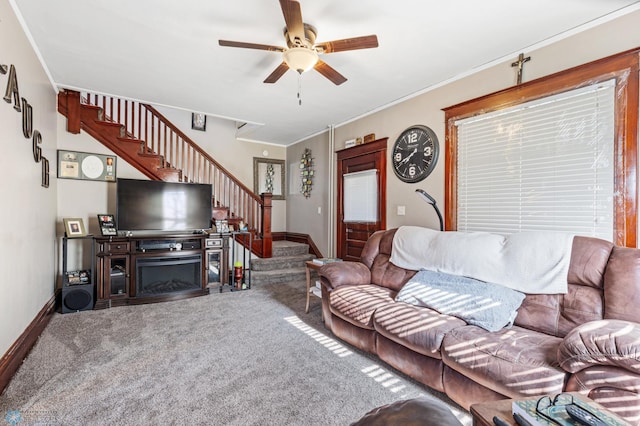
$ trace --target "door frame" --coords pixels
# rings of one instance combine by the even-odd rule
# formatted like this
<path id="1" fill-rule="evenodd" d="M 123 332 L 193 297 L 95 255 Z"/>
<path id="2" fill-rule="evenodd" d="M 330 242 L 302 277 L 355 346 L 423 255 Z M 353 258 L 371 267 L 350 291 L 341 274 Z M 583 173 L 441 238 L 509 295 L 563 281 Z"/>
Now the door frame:
<path id="1" fill-rule="evenodd" d="M 375 223 L 378 229 L 386 229 L 386 154 L 388 138 L 382 138 L 372 142 L 337 151 L 337 177 L 336 210 L 337 214 L 336 233 L 336 247 L 337 257 L 344 258 L 345 253 L 342 253 L 342 248 L 346 238 L 346 233 L 343 228 L 344 209 L 343 204 L 343 197 L 344 193 L 343 184 L 343 165 L 344 161 L 367 155 L 374 155 L 376 167 L 379 192 L 378 203 L 378 221 Z"/>

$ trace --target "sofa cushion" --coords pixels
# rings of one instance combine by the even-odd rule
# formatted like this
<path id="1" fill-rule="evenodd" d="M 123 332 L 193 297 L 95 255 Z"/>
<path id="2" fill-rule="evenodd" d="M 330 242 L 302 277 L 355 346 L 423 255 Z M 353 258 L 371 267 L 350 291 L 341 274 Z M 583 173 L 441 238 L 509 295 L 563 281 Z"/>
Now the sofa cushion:
<path id="1" fill-rule="evenodd" d="M 322 265 L 318 271 L 318 274 L 325 286 L 330 289 L 344 285 L 362 285 L 371 283 L 371 276 L 370 271 L 364 264 L 357 262 L 346 261 L 344 262 L 333 262 Z"/>
<path id="2" fill-rule="evenodd" d="M 602 289 L 604 284 L 604 277 L 606 266 L 614 246 L 611 242 L 595 238 L 580 236 L 576 236 L 573 241 L 570 265 L 567 278 L 568 284 L 577 284 Z"/>
<path id="3" fill-rule="evenodd" d="M 375 285 L 361 285 L 357 286 L 343 286 L 333 290 L 329 295 L 329 301 L 331 312 L 343 319 L 357 326 L 373 330 L 373 314 L 376 309 L 382 306 L 389 304 L 394 303 L 393 299 L 396 293 L 389 289 Z"/>
<path id="4" fill-rule="evenodd" d="M 418 353 L 440 360 L 440 350 L 445 334 L 454 328 L 465 326 L 466 322 L 452 316 L 442 314 L 430 309 L 399 302 L 382 306 L 374 312 L 374 327 L 377 332 L 387 338 Z"/>
<path id="5" fill-rule="evenodd" d="M 369 283 L 376 284 L 397 291 L 404 285 L 408 278 L 414 275 L 415 271 L 400 268 L 392 264 L 389 260 L 391 253 L 394 236 L 397 230 L 398 229 L 384 230 L 375 232 L 367 241 L 361 253 L 361 261 L 366 267 L 370 269 L 371 277 Z"/>
<path id="6" fill-rule="evenodd" d="M 640 250 L 633 248 L 615 246 L 613 250 L 606 268 L 604 280 L 605 284 L 604 296 L 605 310 L 604 318 L 632 321 L 640 323 L 640 309 L 637 308 L 640 304 Z"/>
<path id="7" fill-rule="evenodd" d="M 460 318 L 469 324 L 476 325 L 488 331 L 496 331 L 512 324 L 517 314 L 517 309 L 525 298 L 524 294 L 497 284 L 488 283 L 465 277 L 438 272 L 424 270 L 419 272 L 406 283 L 396 297 L 396 301 L 400 301 L 414 305 L 431 308 L 441 313 L 450 315 Z"/>
<path id="8" fill-rule="evenodd" d="M 530 395 L 553 394 L 562 392 L 567 374 L 559 365 L 556 357 L 557 349 L 562 339 L 516 326 L 496 332 L 488 332 L 476 326 L 466 326 L 451 330 L 444 338 L 441 353 L 443 361 L 446 365 L 474 381 L 498 393 L 511 397 L 517 397 Z"/>
<path id="9" fill-rule="evenodd" d="M 613 244 L 609 242 L 595 238 L 576 236 L 573 241 L 570 266 L 567 279 L 568 283 L 568 292 L 563 295 L 527 295 L 518 312 L 515 325 L 553 335 L 559 337 L 563 337 L 576 326 L 590 321 L 603 319 L 604 315 L 604 299 L 608 303 L 613 299 L 609 297 L 603 298 L 603 289 L 605 277 L 605 271 L 609 269 L 607 263 L 613 249 Z M 619 297 L 621 291 L 615 291 L 615 297 Z M 612 286 L 613 282 L 609 282 L 608 288 Z M 621 306 L 618 302 L 611 305 Z M 626 295 L 619 299 L 628 299 Z M 621 269 L 628 270 L 628 265 Z"/>
<path id="10" fill-rule="evenodd" d="M 602 290 L 585 285 L 579 285 L 570 284 L 566 295 L 527 295 L 518 311 L 518 315 L 515 321 L 515 325 L 549 334 L 558 337 L 563 337 L 575 327 L 586 322 L 602 319 L 603 309 Z"/>
<path id="11" fill-rule="evenodd" d="M 638 343 L 640 339 L 640 324 L 618 320 L 601 320 L 584 324 L 576 328 L 566 335 L 559 347 L 557 355 L 559 363 L 565 370 L 574 373 L 590 366 L 598 366 L 607 365 L 623 368 L 636 373 L 640 372 L 640 354 L 638 350 Z"/>

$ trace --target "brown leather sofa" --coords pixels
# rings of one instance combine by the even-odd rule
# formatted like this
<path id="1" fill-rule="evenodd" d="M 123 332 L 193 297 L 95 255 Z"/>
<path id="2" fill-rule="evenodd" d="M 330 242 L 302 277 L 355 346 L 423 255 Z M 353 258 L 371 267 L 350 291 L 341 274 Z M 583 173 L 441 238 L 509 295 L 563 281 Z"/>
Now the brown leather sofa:
<path id="1" fill-rule="evenodd" d="M 476 402 L 576 391 L 584 394 L 635 424 L 640 424 L 640 250 L 615 246 L 605 240 L 583 237 L 574 237 L 568 276 L 568 293 L 556 295 L 526 295 L 513 326 L 494 333 L 466 323 L 460 319 L 425 308 L 394 301 L 402 286 L 417 272 L 400 268 L 389 262 L 395 230 L 377 231 L 366 243 L 359 262 L 338 262 L 325 265 L 319 270 L 322 286 L 322 306 L 325 325 L 335 336 L 362 350 L 376 355 L 384 362 L 433 389 L 443 392 L 466 409 Z"/>

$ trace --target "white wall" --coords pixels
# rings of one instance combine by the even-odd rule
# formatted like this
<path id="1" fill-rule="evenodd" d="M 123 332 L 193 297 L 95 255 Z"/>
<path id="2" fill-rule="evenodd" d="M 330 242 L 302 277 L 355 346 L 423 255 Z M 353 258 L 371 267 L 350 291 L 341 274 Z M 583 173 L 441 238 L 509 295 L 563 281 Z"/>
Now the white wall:
<path id="1" fill-rule="evenodd" d="M 0 102 L 0 136 L 3 146 L 0 162 L 1 177 L 0 194 L 2 205 L 0 212 L 0 312 L 0 356 L 8 350 L 54 294 L 56 247 L 56 205 L 57 183 L 55 178 L 56 146 L 56 94 L 19 24 L 13 11 L 7 0 L 0 0 L 0 63 L 16 66 L 20 98 L 26 98 L 33 109 L 33 127 L 42 134 L 42 155 L 50 161 L 51 171 L 50 188 L 41 187 L 41 164 L 34 162 L 30 138 L 26 139 L 22 132 L 22 116 L 8 103 Z M 8 74 L 0 76 L 0 85 L 4 93 L 8 80 Z"/>
<path id="2" fill-rule="evenodd" d="M 444 165 L 445 137 L 444 108 L 513 86 L 515 82 L 515 71 L 509 64 L 518 57 L 515 53 L 514 58 L 432 90 L 376 113 L 335 128 L 335 150 L 344 149 L 344 141 L 374 132 L 377 138 L 388 137 L 387 186 L 387 229 L 405 225 L 415 225 L 439 229 L 438 219 L 432 207 L 415 195 L 415 188 L 422 188 L 435 197 L 444 215 L 444 196 L 445 180 Z M 524 51 L 532 59 L 524 67 L 524 82 L 528 81 L 640 46 L 640 11 L 638 11 L 540 48 Z M 440 156 L 436 168 L 426 180 L 415 184 L 402 183 L 395 175 L 391 167 L 390 154 L 395 140 L 403 130 L 415 124 L 430 126 L 437 134 L 440 145 Z M 305 200 L 295 200 L 288 207 L 289 211 L 297 211 Z M 289 214 L 288 227 L 299 228 L 302 224 Z M 406 206 L 406 216 L 397 216 L 397 207 L 401 205 Z M 328 153 L 324 156 L 317 156 L 335 162 L 335 156 Z M 301 146 L 314 141 L 310 139 L 296 145 Z M 335 177 L 331 176 L 332 182 L 335 188 Z M 317 167 L 326 167 L 318 161 Z"/>
<path id="3" fill-rule="evenodd" d="M 293 183 L 293 189 L 287 196 L 287 221 L 286 228 L 288 232 L 308 234 L 324 256 L 329 256 L 328 226 L 329 214 L 329 194 L 331 179 L 329 175 L 329 163 L 332 159 L 329 155 L 329 132 L 326 132 L 287 148 L 287 162 L 288 180 Z M 307 147 L 312 153 L 314 174 L 312 191 L 309 198 L 305 198 L 300 190 L 301 184 L 301 179 L 299 166 L 301 157 Z"/>

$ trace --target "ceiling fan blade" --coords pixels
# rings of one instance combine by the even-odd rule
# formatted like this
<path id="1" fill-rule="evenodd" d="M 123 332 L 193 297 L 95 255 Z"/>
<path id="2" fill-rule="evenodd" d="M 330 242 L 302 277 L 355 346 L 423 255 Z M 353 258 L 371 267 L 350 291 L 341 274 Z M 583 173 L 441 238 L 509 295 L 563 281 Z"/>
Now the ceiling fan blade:
<path id="1" fill-rule="evenodd" d="M 314 46 L 320 53 L 329 53 L 353 50 L 372 48 L 378 47 L 377 35 L 367 35 L 369 36 L 364 36 L 319 43 Z"/>
<path id="2" fill-rule="evenodd" d="M 264 50 L 278 52 L 285 52 L 286 48 L 278 46 L 250 43 L 233 41 L 225 40 L 219 40 L 219 46 L 233 47 L 255 49 L 260 50 Z"/>
<path id="3" fill-rule="evenodd" d="M 284 62 L 282 62 L 264 81 L 264 83 L 273 83 L 277 82 L 284 73 L 289 69 L 288 65 Z"/>
<path id="4" fill-rule="evenodd" d="M 305 41 L 305 37 L 304 26 L 301 12 L 300 3 L 296 0 L 279 0 L 284 17 L 289 38 L 293 45 L 298 46 Z M 300 41 L 296 44 L 296 37 Z"/>
<path id="5" fill-rule="evenodd" d="M 335 84 L 339 85 L 347 81 L 347 78 L 345 77 L 333 68 L 321 60 L 319 60 L 314 67 L 315 71 L 316 70 L 325 77 Z"/>

